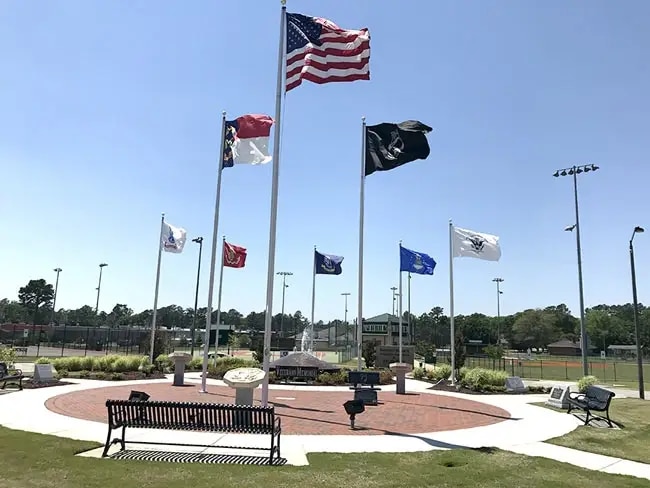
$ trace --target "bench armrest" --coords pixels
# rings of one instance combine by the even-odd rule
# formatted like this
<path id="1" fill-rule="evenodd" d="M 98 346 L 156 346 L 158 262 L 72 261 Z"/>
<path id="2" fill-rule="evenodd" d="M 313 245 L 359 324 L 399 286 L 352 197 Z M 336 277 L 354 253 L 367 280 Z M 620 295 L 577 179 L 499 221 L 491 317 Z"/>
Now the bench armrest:
<path id="1" fill-rule="evenodd" d="M 584 400 L 585 398 L 585 394 L 576 392 L 569 392 L 569 398 L 573 400 Z"/>

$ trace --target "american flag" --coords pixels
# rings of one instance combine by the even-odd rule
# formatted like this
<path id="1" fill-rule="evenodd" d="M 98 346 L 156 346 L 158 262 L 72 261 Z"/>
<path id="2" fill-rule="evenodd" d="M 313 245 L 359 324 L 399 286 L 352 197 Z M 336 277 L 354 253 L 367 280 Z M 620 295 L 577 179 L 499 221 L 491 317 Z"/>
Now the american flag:
<path id="1" fill-rule="evenodd" d="M 287 26 L 286 87 L 287 92 L 301 84 L 304 79 L 319 84 L 334 82 L 349 82 L 357 80 L 369 80 L 370 36 L 367 29 L 355 30 L 344 30 L 327 19 L 307 16 L 300 14 L 286 13 Z"/>

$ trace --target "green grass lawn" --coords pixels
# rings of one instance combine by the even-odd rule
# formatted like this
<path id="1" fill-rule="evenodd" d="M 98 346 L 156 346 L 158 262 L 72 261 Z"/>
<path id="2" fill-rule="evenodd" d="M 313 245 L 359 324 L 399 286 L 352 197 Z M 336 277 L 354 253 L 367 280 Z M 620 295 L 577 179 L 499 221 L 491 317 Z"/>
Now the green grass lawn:
<path id="1" fill-rule="evenodd" d="M 588 427 L 580 427 L 567 435 L 552 439 L 546 442 L 594 453 L 646 463 L 650 463 L 650 454 L 647 450 L 650 446 L 650 402 L 636 399 L 613 399 L 610 409 L 610 418 L 622 428 L 615 429 Z"/>
<path id="2" fill-rule="evenodd" d="M 269 487 L 300 487 L 311 488 L 348 486 L 352 488 L 380 487 L 389 488 L 431 487 L 478 488 L 515 487 L 538 488 L 544 487 L 583 488 L 587 486 L 606 486 L 610 488 L 623 488 L 648 487 L 648 480 L 599 473 L 540 458 L 533 458 L 501 451 L 465 450 L 404 454 L 314 454 L 309 456 L 311 465 L 306 467 L 285 467 L 185 464 L 109 460 L 75 457 L 75 453 L 94 448 L 96 444 L 12 430 L 0 427 L 1 488 L 37 488 L 46 487 L 69 488 L 105 488 L 116 486 L 123 488 L 142 488 L 167 486 L 252 488 Z"/>

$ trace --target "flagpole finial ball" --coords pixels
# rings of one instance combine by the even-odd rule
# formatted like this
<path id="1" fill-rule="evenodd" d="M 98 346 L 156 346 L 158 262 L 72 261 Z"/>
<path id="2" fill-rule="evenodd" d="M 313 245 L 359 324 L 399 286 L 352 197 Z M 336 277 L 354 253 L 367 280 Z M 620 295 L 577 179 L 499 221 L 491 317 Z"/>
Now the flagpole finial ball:
<path id="1" fill-rule="evenodd" d="M 364 124 L 366 120 L 366 117 L 364 116 L 362 116 L 361 119 Z"/>

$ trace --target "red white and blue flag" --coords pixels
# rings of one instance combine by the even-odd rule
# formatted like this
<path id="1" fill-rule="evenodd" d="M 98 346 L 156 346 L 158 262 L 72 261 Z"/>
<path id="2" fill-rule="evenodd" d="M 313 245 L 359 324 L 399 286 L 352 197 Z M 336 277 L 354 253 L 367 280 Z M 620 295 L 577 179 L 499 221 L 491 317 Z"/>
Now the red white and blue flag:
<path id="1" fill-rule="evenodd" d="M 269 151 L 269 138 L 271 127 L 274 121 L 270 116 L 259 114 L 251 114 L 241 116 L 234 120 L 226 122 L 225 132 L 224 136 L 225 140 L 223 159 L 223 167 L 232 167 L 236 164 L 250 164 L 254 165 L 267 163 L 272 160 Z"/>
<path id="2" fill-rule="evenodd" d="M 300 14 L 286 13 L 287 28 L 286 35 L 287 54 L 286 59 L 286 93 L 306 80 L 319 84 L 334 82 L 349 82 L 357 80 L 369 80 L 370 36 L 368 29 L 352 30 L 342 29 L 327 19 L 307 16 Z"/>

